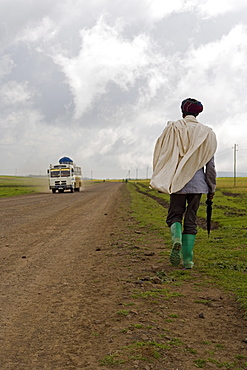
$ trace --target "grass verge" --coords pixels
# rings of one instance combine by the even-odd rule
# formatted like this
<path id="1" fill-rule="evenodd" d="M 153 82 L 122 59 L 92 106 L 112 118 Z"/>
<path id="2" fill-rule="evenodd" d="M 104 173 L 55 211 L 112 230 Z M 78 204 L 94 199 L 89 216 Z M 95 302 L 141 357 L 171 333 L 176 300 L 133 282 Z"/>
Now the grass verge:
<path id="1" fill-rule="evenodd" d="M 209 238 L 202 222 L 198 222 L 201 226 L 198 231 L 195 247 L 195 268 L 227 291 L 234 293 L 247 319 L 247 264 L 246 260 L 247 234 L 246 218 L 247 214 L 247 178 L 238 179 L 237 187 L 233 187 L 232 181 L 226 178 L 218 179 L 217 189 L 213 205 L 213 212 L 212 221 L 214 226 Z M 151 229 L 161 236 L 166 240 L 170 240 L 170 233 L 169 228 L 165 225 L 165 221 L 167 213 L 167 206 L 169 202 L 169 195 L 160 193 L 149 188 L 149 181 L 140 181 L 138 182 L 129 182 L 128 187 L 132 200 L 132 211 L 133 215 L 141 226 Z M 205 220 L 206 214 L 205 195 L 203 195 L 198 213 L 198 218 Z"/>

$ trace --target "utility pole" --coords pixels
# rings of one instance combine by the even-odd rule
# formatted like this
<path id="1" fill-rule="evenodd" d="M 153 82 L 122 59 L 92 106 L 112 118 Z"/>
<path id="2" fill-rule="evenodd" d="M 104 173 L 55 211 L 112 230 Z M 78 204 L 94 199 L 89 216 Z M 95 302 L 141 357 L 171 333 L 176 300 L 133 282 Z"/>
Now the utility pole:
<path id="1" fill-rule="evenodd" d="M 138 169 L 136 169 L 136 181 L 138 178 Z"/>
<path id="2" fill-rule="evenodd" d="M 234 144 L 234 148 L 233 146 L 234 152 L 234 187 L 236 187 L 236 168 L 237 164 L 236 161 L 237 163 L 237 159 L 236 156 L 237 158 L 236 152 L 237 154 L 237 144 Z"/>

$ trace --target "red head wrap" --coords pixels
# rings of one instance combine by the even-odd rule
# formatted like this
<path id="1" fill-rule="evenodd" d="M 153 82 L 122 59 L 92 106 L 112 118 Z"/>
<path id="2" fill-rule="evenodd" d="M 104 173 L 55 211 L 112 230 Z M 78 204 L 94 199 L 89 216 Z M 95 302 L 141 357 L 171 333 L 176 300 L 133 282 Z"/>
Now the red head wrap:
<path id="1" fill-rule="evenodd" d="M 182 100 L 181 108 L 182 112 L 186 114 L 187 115 L 191 114 L 196 116 L 203 111 L 203 107 L 202 103 L 196 100 L 197 99 L 188 98 L 183 101 Z"/>

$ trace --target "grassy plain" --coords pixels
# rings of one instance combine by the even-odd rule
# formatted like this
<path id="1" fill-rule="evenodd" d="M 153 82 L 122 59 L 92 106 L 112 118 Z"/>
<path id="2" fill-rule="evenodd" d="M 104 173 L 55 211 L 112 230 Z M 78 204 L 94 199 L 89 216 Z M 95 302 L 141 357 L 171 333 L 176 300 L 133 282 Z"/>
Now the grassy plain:
<path id="1" fill-rule="evenodd" d="M 195 265 L 196 269 L 206 276 L 214 283 L 235 294 L 240 305 L 244 310 L 247 319 L 247 259 L 246 255 L 247 241 L 247 178 L 238 178 L 235 186 L 232 178 L 218 178 L 217 185 L 217 189 L 213 203 L 213 208 L 212 221 L 216 223 L 209 237 L 204 227 L 199 227 L 195 247 Z M 153 230 L 163 237 L 168 247 L 170 242 L 170 230 L 165 224 L 167 212 L 167 202 L 169 202 L 169 195 L 158 193 L 157 191 L 150 189 L 148 181 L 137 181 L 128 183 L 128 187 L 132 197 L 132 213 L 141 225 Z M 202 219 L 206 217 L 206 195 L 203 194 L 198 214 L 198 217 Z M 164 253 L 169 255 L 170 251 L 169 248 Z"/>
<path id="2" fill-rule="evenodd" d="M 0 198 L 5 197 L 9 197 L 28 194 L 44 192 L 50 192 L 48 178 L 44 177 L 35 177 L 7 176 L 0 176 Z M 83 187 L 89 186 L 94 183 L 101 183 L 105 180 L 83 180 Z"/>
<path id="3" fill-rule="evenodd" d="M 30 177 L 8 176 L 0 176 L 0 198 L 3 197 L 9 197 L 18 195 L 22 195 L 41 192 L 47 192 L 48 190 L 48 182 L 47 178 L 43 177 Z"/>

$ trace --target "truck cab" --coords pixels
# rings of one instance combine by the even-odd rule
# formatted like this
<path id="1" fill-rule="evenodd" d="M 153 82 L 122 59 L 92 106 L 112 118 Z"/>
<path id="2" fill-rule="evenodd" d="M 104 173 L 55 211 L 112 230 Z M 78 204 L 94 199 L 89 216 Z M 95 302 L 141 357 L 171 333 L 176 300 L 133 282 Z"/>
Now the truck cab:
<path id="1" fill-rule="evenodd" d="M 65 157 L 59 160 L 59 164 L 55 165 L 50 164 L 50 168 L 48 170 L 49 186 L 50 190 L 54 193 L 57 191 L 61 193 L 67 190 L 71 190 L 69 192 L 80 191 L 82 184 L 82 174 L 81 167 L 76 166 L 72 160 L 67 157 Z"/>

